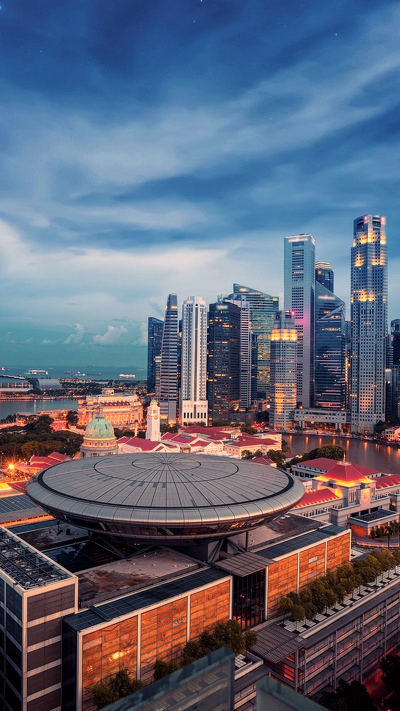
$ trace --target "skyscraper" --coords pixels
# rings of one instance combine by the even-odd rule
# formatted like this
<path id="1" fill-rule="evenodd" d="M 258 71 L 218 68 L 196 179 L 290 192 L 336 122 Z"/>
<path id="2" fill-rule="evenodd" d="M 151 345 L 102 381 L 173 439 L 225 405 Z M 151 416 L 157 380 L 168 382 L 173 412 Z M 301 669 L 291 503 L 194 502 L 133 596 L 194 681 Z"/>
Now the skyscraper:
<path id="1" fill-rule="evenodd" d="M 233 284 L 233 294 L 228 298 L 236 299 L 238 295 L 244 296 L 250 308 L 250 329 L 258 338 L 258 364 L 257 385 L 258 397 L 263 398 L 267 397 L 269 392 L 270 370 L 270 336 L 273 326 L 275 315 L 279 308 L 279 298 L 262 292 L 258 290 L 238 284 Z"/>
<path id="2" fill-rule="evenodd" d="M 182 423 L 203 422 L 208 423 L 208 405 L 206 397 L 207 377 L 207 307 L 205 302 L 201 297 L 191 296 L 182 305 L 182 348 L 181 371 L 181 401 L 180 412 Z"/>
<path id="3" fill-rule="evenodd" d="M 315 262 L 315 280 L 321 284 L 330 291 L 334 293 L 334 273 L 332 269 L 330 264 L 326 262 Z"/>
<path id="4" fill-rule="evenodd" d="M 148 347 L 147 370 L 147 391 L 150 393 L 155 391 L 156 383 L 156 367 L 155 358 L 161 354 L 161 348 L 163 328 L 164 324 L 162 320 L 152 317 L 148 317 Z"/>
<path id="5" fill-rule="evenodd" d="M 288 429 L 293 412 L 296 406 L 297 399 L 296 390 L 296 363 L 297 335 L 294 318 L 292 312 L 280 312 L 276 313 L 273 329 L 271 335 L 271 370 L 270 391 L 271 395 L 270 412 L 270 424 L 277 429 Z"/>
<path id="6" fill-rule="evenodd" d="M 210 305 L 209 310 L 208 339 L 208 365 L 207 369 L 208 375 L 207 388 L 208 410 L 210 420 L 230 418 L 230 413 L 239 408 L 240 350 L 240 308 L 236 304 L 218 302 Z"/>
<path id="7" fill-rule="evenodd" d="M 352 333 L 351 418 L 352 432 L 373 432 L 375 423 L 385 419 L 385 378 L 388 294 L 387 277 L 387 252 L 385 228 L 385 217 L 366 215 L 354 220 L 353 246 L 351 252 L 351 311 Z"/>
<path id="8" fill-rule="evenodd" d="M 310 234 L 285 237 L 284 260 L 284 309 L 294 313 L 297 336 L 297 401 L 306 408 L 313 406 L 314 402 L 314 373 L 315 307 L 315 240 Z"/>
<path id="9" fill-rule="evenodd" d="M 229 297 L 219 299 L 225 302 L 235 303 L 240 309 L 240 362 L 239 385 L 239 408 L 243 411 L 250 407 L 252 401 L 251 376 L 252 375 L 251 344 L 252 333 L 250 330 L 250 307 L 245 294 L 233 294 Z M 255 399 L 257 399 L 257 385 L 256 390 Z M 255 365 L 257 369 L 257 363 Z"/>
<path id="10" fill-rule="evenodd" d="M 344 409 L 346 405 L 345 341 L 346 336 L 345 303 L 321 283 L 317 281 L 316 286 L 315 342 L 315 406 L 334 409 Z"/>
<path id="11" fill-rule="evenodd" d="M 393 354 L 393 365 L 400 366 L 400 319 L 395 319 L 391 321 L 391 334 Z"/>
<path id="12" fill-rule="evenodd" d="M 178 327 L 178 319 L 177 294 L 169 294 L 165 310 L 165 315 L 162 339 L 160 371 L 160 404 L 161 418 L 172 423 L 176 421 L 176 414 L 178 394 L 177 355 Z"/>

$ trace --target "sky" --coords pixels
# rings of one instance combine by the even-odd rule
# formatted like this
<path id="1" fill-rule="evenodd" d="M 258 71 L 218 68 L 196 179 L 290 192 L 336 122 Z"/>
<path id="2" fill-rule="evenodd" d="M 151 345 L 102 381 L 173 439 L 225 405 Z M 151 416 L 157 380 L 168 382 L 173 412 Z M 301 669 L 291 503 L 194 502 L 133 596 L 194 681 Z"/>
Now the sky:
<path id="1" fill-rule="evenodd" d="M 0 0 L 0 366 L 85 365 L 145 366 L 148 316 L 162 317 L 168 292 L 177 292 L 179 302 L 191 295 L 201 295 L 210 303 L 238 282 L 283 298 L 283 237 L 288 234 L 311 233 L 316 239 L 316 258 L 333 264 L 336 294 L 349 302 L 350 258 L 353 219 L 367 213 L 386 215 L 389 258 L 389 318 L 400 317 L 400 245 L 396 225 L 400 224 L 400 71 L 400 5 L 396 2 L 361 0 L 303 1 L 227 0 Z"/>

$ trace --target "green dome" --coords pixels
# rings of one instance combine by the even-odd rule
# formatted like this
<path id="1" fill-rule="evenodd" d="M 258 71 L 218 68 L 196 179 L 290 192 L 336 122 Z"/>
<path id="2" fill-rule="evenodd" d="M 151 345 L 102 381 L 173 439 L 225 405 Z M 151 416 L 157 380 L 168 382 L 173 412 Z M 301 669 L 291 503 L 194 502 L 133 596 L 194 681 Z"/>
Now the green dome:
<path id="1" fill-rule="evenodd" d="M 84 438 L 107 439 L 114 438 L 114 432 L 112 424 L 106 419 L 102 416 L 96 416 L 87 426 L 85 432 Z"/>

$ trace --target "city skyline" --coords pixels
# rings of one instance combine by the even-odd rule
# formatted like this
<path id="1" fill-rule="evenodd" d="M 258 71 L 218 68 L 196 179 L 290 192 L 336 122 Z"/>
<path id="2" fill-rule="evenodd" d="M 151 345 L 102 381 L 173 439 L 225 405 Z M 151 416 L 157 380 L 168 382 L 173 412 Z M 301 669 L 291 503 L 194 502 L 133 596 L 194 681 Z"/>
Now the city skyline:
<path id="1" fill-rule="evenodd" d="M 310 233 L 317 242 L 316 259 L 330 262 L 335 273 L 335 293 L 349 305 L 352 220 L 363 214 L 386 215 L 389 257 L 389 320 L 400 316 L 400 291 L 395 280 L 400 254 L 396 233 L 398 181 L 397 70 L 400 64 L 397 35 L 400 9 L 389 1 L 374 7 L 365 0 L 351 7 L 337 0 L 324 9 L 314 0 L 267 9 L 261 0 L 254 0 L 251 10 L 238 0 L 228 2 L 164 0 L 150 4 L 140 0 L 131 7 L 119 0 L 110 5 L 99 0 L 90 6 L 77 1 L 55 5 L 22 0 L 0 6 L 2 115 L 0 121 L 3 138 L 0 158 L 1 312 L 0 365 L 116 364 L 146 367 L 147 317 L 161 318 L 167 293 L 177 292 L 181 303 L 188 293 L 199 293 L 210 304 L 235 283 L 248 284 L 265 293 L 278 295 L 283 309 L 283 238 L 289 234 Z"/>

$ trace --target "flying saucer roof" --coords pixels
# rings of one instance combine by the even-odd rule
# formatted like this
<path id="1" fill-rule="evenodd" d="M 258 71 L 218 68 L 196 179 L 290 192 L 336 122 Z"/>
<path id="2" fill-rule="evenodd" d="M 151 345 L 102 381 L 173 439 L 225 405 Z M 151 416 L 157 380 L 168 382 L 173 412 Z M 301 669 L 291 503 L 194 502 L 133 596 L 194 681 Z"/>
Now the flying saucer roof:
<path id="1" fill-rule="evenodd" d="M 170 541 L 173 536 L 182 540 L 193 537 L 217 537 L 262 524 L 282 514 L 300 501 L 304 491 L 302 484 L 287 474 L 271 467 L 241 460 L 201 455 L 158 452 L 108 456 L 70 461 L 45 470 L 28 482 L 27 492 L 33 500 L 57 517 L 93 530 L 101 530 L 106 533 L 117 533 L 139 539 L 160 538 Z"/>

